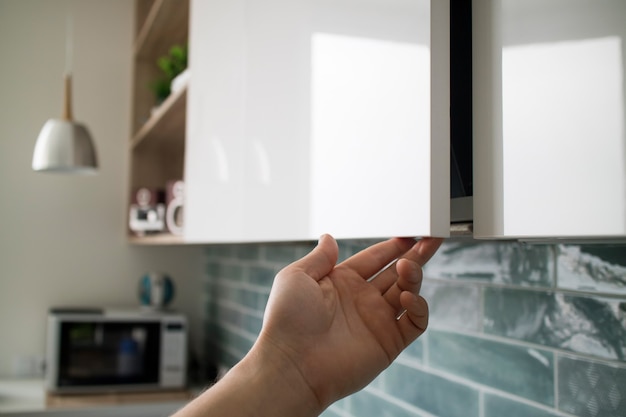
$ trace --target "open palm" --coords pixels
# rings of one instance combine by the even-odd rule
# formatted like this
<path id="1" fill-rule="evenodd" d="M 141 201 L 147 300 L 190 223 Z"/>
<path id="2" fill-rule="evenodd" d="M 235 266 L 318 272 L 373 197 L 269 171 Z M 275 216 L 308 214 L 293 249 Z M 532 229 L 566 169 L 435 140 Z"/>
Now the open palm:
<path id="1" fill-rule="evenodd" d="M 428 320 L 428 306 L 419 295 L 422 277 L 421 268 L 436 251 L 442 239 L 424 239 L 420 240 L 395 238 L 372 246 L 337 265 L 338 252 L 337 245 L 332 237 L 324 235 L 314 250 L 305 257 L 282 270 L 276 277 L 266 311 L 263 329 L 259 339 L 264 345 L 273 347 L 295 365 L 322 407 L 361 388 L 389 365 L 402 350 L 425 331 Z"/>

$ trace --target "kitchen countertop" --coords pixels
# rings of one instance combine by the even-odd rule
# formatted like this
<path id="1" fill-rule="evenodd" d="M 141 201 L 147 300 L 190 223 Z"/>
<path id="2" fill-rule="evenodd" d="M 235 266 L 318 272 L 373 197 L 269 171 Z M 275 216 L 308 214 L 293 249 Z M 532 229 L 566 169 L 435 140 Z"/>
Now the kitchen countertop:
<path id="1" fill-rule="evenodd" d="M 0 380 L 0 414 L 11 413 L 15 413 L 25 411 L 41 411 L 45 410 L 45 393 L 43 380 L 37 379 L 11 379 L 9 380 Z"/>
<path id="2" fill-rule="evenodd" d="M 12 379 L 8 380 L 0 380 L 0 416 L 30 417 L 60 417 L 64 416 L 71 417 L 88 417 L 92 416 L 104 417 L 111 416 L 142 417 L 146 416 L 163 417 L 169 416 L 186 404 L 188 401 L 173 401 L 130 404 L 108 405 L 97 405 L 82 407 L 60 408 L 61 407 L 47 408 L 44 381 L 40 379 Z"/>

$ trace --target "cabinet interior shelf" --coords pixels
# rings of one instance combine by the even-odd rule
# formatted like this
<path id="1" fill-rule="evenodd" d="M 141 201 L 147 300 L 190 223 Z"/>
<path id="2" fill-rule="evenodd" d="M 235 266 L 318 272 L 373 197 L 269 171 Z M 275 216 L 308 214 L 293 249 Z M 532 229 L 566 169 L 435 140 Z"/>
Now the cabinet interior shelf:
<path id="1" fill-rule="evenodd" d="M 135 57 L 150 57 L 155 55 L 155 53 L 163 53 L 162 49 L 163 45 L 177 43 L 182 43 L 186 42 L 187 36 L 187 24 L 189 17 L 189 5 L 187 1 L 173 0 L 155 0 L 150 8 L 146 17 L 137 35 L 134 46 Z"/>
<path id="2" fill-rule="evenodd" d="M 150 145 L 159 147 L 184 141 L 184 133 L 181 138 L 181 132 L 185 131 L 186 98 L 187 94 L 187 86 L 172 94 L 156 109 L 148 120 L 133 137 L 131 141 L 131 149 L 137 149 L 140 145 L 149 143 Z"/>
<path id="3" fill-rule="evenodd" d="M 133 43 L 133 83 L 130 138 L 127 143 L 130 160 L 129 191 L 129 206 L 136 201 L 135 193 L 140 188 L 164 190 L 169 181 L 182 180 L 184 176 L 184 163 L 186 132 L 187 84 L 183 85 L 175 90 L 161 103 L 155 108 L 155 97 L 149 86 L 164 75 L 158 64 L 160 58 L 168 55 L 174 45 L 187 46 L 190 12 L 189 0 L 135 0 L 135 37 Z M 180 245 L 185 243 L 183 237 L 171 234 L 166 231 L 138 236 L 127 226 L 126 240 L 132 245 Z"/>
<path id="4" fill-rule="evenodd" d="M 150 245 L 174 245 L 185 244 L 182 236 L 175 235 L 168 233 L 160 233 L 158 234 L 149 235 L 141 236 L 129 236 L 128 240 L 131 244 Z"/>

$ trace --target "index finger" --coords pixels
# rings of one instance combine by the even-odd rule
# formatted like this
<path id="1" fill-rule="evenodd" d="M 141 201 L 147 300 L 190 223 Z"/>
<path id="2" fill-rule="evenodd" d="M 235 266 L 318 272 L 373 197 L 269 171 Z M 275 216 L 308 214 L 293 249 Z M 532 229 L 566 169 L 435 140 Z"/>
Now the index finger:
<path id="1" fill-rule="evenodd" d="M 416 242 L 411 248 L 402 255 L 402 258 L 415 262 L 420 266 L 424 266 L 432 257 L 436 252 L 444 240 L 440 238 L 435 238 L 425 237 Z M 396 268 L 389 268 L 383 272 L 372 281 L 372 283 L 381 293 L 385 293 L 387 291 L 395 284 L 398 278 L 398 274 Z M 399 292 L 390 295 L 390 299 L 394 300 L 399 294 Z"/>
<path id="2" fill-rule="evenodd" d="M 403 258 L 407 258 L 416 262 L 421 266 L 424 266 L 432 257 L 437 251 L 441 245 L 444 239 L 440 238 L 424 237 L 417 242 L 411 249 L 406 252 Z"/>

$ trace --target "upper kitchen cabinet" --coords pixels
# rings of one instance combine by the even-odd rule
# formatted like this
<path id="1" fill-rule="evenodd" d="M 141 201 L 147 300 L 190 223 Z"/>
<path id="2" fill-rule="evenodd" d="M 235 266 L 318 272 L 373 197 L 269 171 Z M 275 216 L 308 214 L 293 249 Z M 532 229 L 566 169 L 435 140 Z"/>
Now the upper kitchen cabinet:
<path id="1" fill-rule="evenodd" d="M 473 0 L 474 52 L 474 233 L 478 238 L 623 238 L 626 234 L 626 139 L 625 135 L 626 2 L 621 0 Z"/>
<path id="2" fill-rule="evenodd" d="M 339 238 L 366 238 L 396 236 L 446 236 L 449 232 L 450 179 L 449 122 L 449 2 L 438 0 L 323 0 L 241 0 L 223 1 L 191 0 L 190 67 L 194 69 L 188 93 L 185 169 L 185 241 L 190 242 L 280 241 L 317 239 L 324 232 Z"/>

